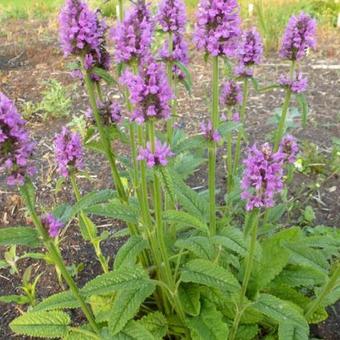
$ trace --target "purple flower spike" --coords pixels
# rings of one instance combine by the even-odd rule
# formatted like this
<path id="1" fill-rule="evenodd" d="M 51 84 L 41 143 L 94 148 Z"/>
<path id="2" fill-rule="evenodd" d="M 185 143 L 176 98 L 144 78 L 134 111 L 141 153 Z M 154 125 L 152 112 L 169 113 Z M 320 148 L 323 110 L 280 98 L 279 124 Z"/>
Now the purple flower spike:
<path id="1" fill-rule="evenodd" d="M 26 121 L 22 119 L 13 102 L 2 93 L 0 91 L 0 173 L 7 173 L 7 184 L 10 186 L 23 185 L 25 181 L 25 176 L 33 176 L 36 168 L 30 165 L 30 161 L 34 148 L 34 144 L 30 139 L 25 128 Z"/>
<path id="2" fill-rule="evenodd" d="M 170 149 L 170 148 L 166 143 L 162 144 L 159 140 L 156 140 L 155 146 L 155 150 L 153 153 L 150 142 L 147 143 L 146 148 L 140 148 L 139 150 L 139 154 L 137 158 L 139 160 L 145 160 L 147 164 L 148 167 L 151 168 L 155 166 L 166 166 L 168 163 L 168 158 L 169 158 L 175 155 L 174 154 Z"/>
<path id="3" fill-rule="evenodd" d="M 285 156 L 281 152 L 273 153 L 270 145 L 266 143 L 262 146 L 260 150 L 255 145 L 249 149 L 248 156 L 244 161 L 245 168 L 241 184 L 242 193 L 241 194 L 242 199 L 246 200 L 246 210 L 249 211 L 255 208 L 262 208 L 260 207 L 268 208 L 274 206 L 274 196 L 283 189 L 283 161 Z"/>
<path id="4" fill-rule="evenodd" d="M 221 105 L 229 106 L 234 106 L 242 103 L 242 101 L 243 97 L 241 88 L 238 84 L 231 80 L 229 80 L 223 84 L 221 91 L 220 101 Z"/>
<path id="5" fill-rule="evenodd" d="M 68 177 L 71 171 L 78 171 L 82 170 L 84 166 L 83 162 L 84 152 L 81 141 L 80 135 L 71 131 L 64 126 L 61 133 L 57 135 L 54 142 L 55 150 L 55 156 L 58 167 L 58 171 L 60 175 L 64 177 Z"/>
<path id="6" fill-rule="evenodd" d="M 43 225 L 48 232 L 50 237 L 54 238 L 58 236 L 60 229 L 64 226 L 62 222 L 57 219 L 50 213 L 49 213 L 45 215 L 41 218 L 41 220 Z"/>
<path id="7" fill-rule="evenodd" d="M 306 91 L 308 87 L 308 78 L 304 77 L 303 76 L 301 72 L 299 72 L 295 75 L 295 79 L 291 80 L 290 80 L 288 76 L 284 75 L 280 75 L 279 80 L 279 84 L 284 87 L 289 88 L 290 88 L 293 93 L 302 93 Z"/>
<path id="8" fill-rule="evenodd" d="M 296 138 L 291 135 L 287 135 L 282 138 L 279 148 L 279 151 L 284 155 L 285 159 L 288 163 L 293 164 L 296 160 L 299 149 Z"/>
<path id="9" fill-rule="evenodd" d="M 207 123 L 202 123 L 201 126 L 201 131 L 206 139 L 210 141 L 217 142 L 218 142 L 221 140 L 221 136 L 217 130 L 213 129 L 212 124 L 210 120 L 208 120 Z"/>
<path id="10" fill-rule="evenodd" d="M 239 6 L 236 0 L 201 0 L 198 8 L 197 19 L 194 36 L 194 41 L 198 49 L 207 51 L 206 53 L 216 56 L 222 56 L 222 55 L 230 57 L 234 56 L 237 46 L 237 38 L 241 35 L 240 24 Z"/>
<path id="11" fill-rule="evenodd" d="M 162 0 L 160 4 L 158 13 L 157 18 L 163 31 L 168 32 L 179 33 L 183 33 L 185 29 L 186 19 L 186 11 L 185 6 L 182 0 Z"/>
<path id="12" fill-rule="evenodd" d="M 297 16 L 292 16 L 289 21 L 283 36 L 280 52 L 280 56 L 287 59 L 294 61 L 295 60 L 301 60 L 306 54 L 308 48 L 314 49 L 316 46 L 316 21 L 303 12 Z"/>
<path id="13" fill-rule="evenodd" d="M 256 28 L 252 28 L 252 29 L 243 33 L 240 45 L 239 46 L 237 54 L 238 54 L 238 59 L 241 64 L 246 66 L 250 66 L 255 64 L 259 64 L 261 61 L 263 53 L 263 45 L 261 37 Z"/>
<path id="14" fill-rule="evenodd" d="M 59 32 L 61 44 L 65 54 L 66 55 L 72 54 L 79 55 L 84 52 L 93 50 L 98 52 L 103 42 L 105 30 L 106 30 L 106 24 L 98 19 L 97 13 L 91 11 L 85 2 L 78 0 L 66 0 L 65 4 L 60 13 L 59 18 L 59 22 L 60 28 Z"/>
<path id="15" fill-rule="evenodd" d="M 154 26 L 149 9 L 149 6 L 144 4 L 138 0 L 138 4 L 131 9 L 127 14 L 123 22 L 118 24 L 111 30 L 110 34 L 111 38 L 115 44 L 115 59 L 117 63 L 123 62 L 128 63 L 134 60 L 139 61 L 150 55 L 150 48 Z"/>
<path id="16" fill-rule="evenodd" d="M 183 64 L 184 65 L 188 65 L 189 61 L 188 50 L 188 46 L 186 42 L 181 34 L 174 34 L 173 37 L 173 52 L 169 54 L 169 50 L 168 41 L 166 41 L 159 53 L 161 58 L 166 61 L 179 62 Z M 174 74 L 176 74 L 179 79 L 183 79 L 185 76 L 178 66 L 174 64 L 173 69 Z"/>
<path id="17" fill-rule="evenodd" d="M 140 66 L 139 75 L 134 75 L 131 71 L 126 71 L 121 78 L 121 80 L 128 88 L 130 92 L 130 100 L 135 106 L 135 110 L 132 115 L 131 120 L 140 124 L 152 118 L 159 119 L 168 119 L 170 115 L 170 107 L 169 102 L 172 98 L 172 92 L 169 86 L 166 74 L 162 66 L 156 63 L 153 59 L 149 58 L 150 59 Z"/>

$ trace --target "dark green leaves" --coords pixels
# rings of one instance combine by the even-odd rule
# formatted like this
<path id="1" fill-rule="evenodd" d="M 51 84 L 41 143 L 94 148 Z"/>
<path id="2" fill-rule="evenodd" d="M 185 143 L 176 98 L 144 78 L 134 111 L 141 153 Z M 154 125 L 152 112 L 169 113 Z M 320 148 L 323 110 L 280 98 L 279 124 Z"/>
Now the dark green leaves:
<path id="1" fill-rule="evenodd" d="M 0 228 L 0 245 L 6 246 L 13 245 L 20 245 L 33 247 L 37 247 L 41 245 L 38 233 L 35 228 L 29 227 L 11 227 L 7 228 Z"/>

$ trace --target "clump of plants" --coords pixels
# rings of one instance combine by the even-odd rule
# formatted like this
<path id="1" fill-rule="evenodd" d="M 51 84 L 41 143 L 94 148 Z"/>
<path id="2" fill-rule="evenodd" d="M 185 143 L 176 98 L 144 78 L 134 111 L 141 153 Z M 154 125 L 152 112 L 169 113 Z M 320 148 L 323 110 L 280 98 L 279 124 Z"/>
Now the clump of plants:
<path id="1" fill-rule="evenodd" d="M 202 121 L 201 132 L 190 136 L 176 125 L 178 90 L 182 83 L 189 89 L 193 85 L 190 78 L 188 48 L 184 35 L 186 26 L 185 8 L 181 0 L 162 0 L 155 16 L 144 2 L 133 3 L 123 19 L 123 11 L 109 35 L 115 46 L 114 57 L 110 55 L 106 47 L 107 26 L 98 12 L 92 11 L 84 1 L 67 0 L 60 14 L 60 39 L 65 55 L 74 57 L 73 75 L 83 83 L 89 99 L 88 124 L 84 139 L 65 126 L 54 140 L 55 156 L 58 173 L 72 188 L 76 203 L 71 205 L 67 202 L 44 214 L 37 207 L 34 183 L 34 143 L 30 139 L 23 120 L 12 102 L 4 94 L 0 94 L 0 167 L 7 175 L 7 185 L 18 187 L 31 218 L 33 226 L 1 228 L 0 244 L 44 247 L 48 263 L 55 266 L 67 288 L 38 302 L 33 288 L 26 294 L 29 310 L 11 322 L 10 327 L 17 334 L 47 338 L 82 339 L 281 339 L 309 339 L 309 325 L 327 319 L 326 307 L 338 300 L 340 295 L 339 234 L 331 228 L 321 227 L 314 230 L 280 224 L 279 219 L 285 212 L 284 199 L 292 177 L 299 148 L 297 139 L 286 133 L 286 120 L 292 97 L 303 96 L 308 81 L 298 67 L 308 49 L 315 47 L 316 22 L 304 13 L 291 17 L 282 40 L 279 56 L 291 62 L 290 72 L 280 76 L 277 85 L 286 92 L 273 140 L 263 144 L 247 145 L 247 104 L 251 85 L 258 89 L 253 70 L 261 61 L 263 46 L 260 35 L 255 28 L 242 30 L 238 3 L 234 0 L 202 0 L 198 8 L 193 42 L 211 67 L 211 103 L 209 120 Z M 60 249 L 62 229 L 72 220 L 76 220 L 84 240 L 92 245 L 103 273 L 87 282 L 82 288 L 77 285 L 65 264 Z M 113 188 L 82 194 L 76 177 L 85 169 L 85 148 L 89 148 L 105 156 L 110 166 Z M 123 221 L 127 227 L 118 234 L 129 237 L 112 261 L 103 254 L 101 244 L 108 238 L 108 231 L 99 232 L 94 216 L 103 216 Z M 208 192 L 194 190 L 185 181 L 201 165 L 208 162 Z M 226 187 L 216 187 L 216 171 L 217 149 L 226 150 Z M 163 32 L 164 44 L 156 54 L 151 53 L 155 29 Z M 103 92 L 102 83 L 116 87 L 121 96 L 118 103 Z M 128 158 L 112 146 L 116 138 L 130 147 Z M 80 309 L 85 317 L 81 325 L 73 325 L 71 309 Z M 232 70 L 228 79 L 221 79 L 222 68 L 226 65 Z M 224 193 L 224 202 L 216 201 L 217 191 Z M 27 273 L 24 286 L 30 281 Z"/>

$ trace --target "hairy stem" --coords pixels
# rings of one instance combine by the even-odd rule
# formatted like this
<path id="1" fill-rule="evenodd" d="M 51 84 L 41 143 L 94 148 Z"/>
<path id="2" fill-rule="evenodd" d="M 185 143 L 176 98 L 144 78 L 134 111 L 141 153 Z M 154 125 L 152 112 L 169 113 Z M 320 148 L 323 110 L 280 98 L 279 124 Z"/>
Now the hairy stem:
<path id="1" fill-rule="evenodd" d="M 41 220 L 38 216 L 28 190 L 26 185 L 20 188 L 22 194 L 33 222 L 38 231 L 38 232 L 42 239 L 44 244 L 48 251 L 53 261 L 57 267 L 60 271 L 62 276 L 69 287 L 73 295 L 77 299 L 84 314 L 92 328 L 98 335 L 100 332 L 93 315 L 92 312 L 81 295 L 76 284 L 69 273 L 59 252 L 54 242 L 49 236 L 47 231 L 42 224 Z"/>
<path id="2" fill-rule="evenodd" d="M 250 231 L 250 239 L 248 255 L 245 261 L 245 272 L 241 288 L 239 299 L 237 306 L 235 318 L 233 324 L 230 335 L 229 340 L 234 340 L 237 333 L 238 328 L 240 320 L 244 311 L 243 305 L 247 290 L 253 267 L 255 253 L 257 236 L 257 232 L 259 215 L 259 210 L 255 209 L 248 215 L 251 222 Z"/>
<path id="3" fill-rule="evenodd" d="M 228 171 L 227 178 L 227 192 L 231 192 L 233 187 L 233 168 L 232 149 L 232 132 L 231 130 L 227 132 L 227 173 Z M 227 113 L 228 121 L 232 121 L 232 112 L 230 108 Z"/>
<path id="4" fill-rule="evenodd" d="M 170 146 L 172 142 L 173 133 L 173 129 L 174 119 L 172 114 L 171 116 L 167 122 L 167 141 Z M 172 70 L 173 65 L 171 60 L 167 60 L 167 71 L 168 81 L 171 89 L 173 90 L 174 88 L 174 78 Z M 169 56 L 171 57 L 173 53 L 173 33 L 169 31 L 168 36 L 168 48 Z M 171 100 L 171 109 L 173 115 L 173 110 L 175 105 L 175 101 Z"/>

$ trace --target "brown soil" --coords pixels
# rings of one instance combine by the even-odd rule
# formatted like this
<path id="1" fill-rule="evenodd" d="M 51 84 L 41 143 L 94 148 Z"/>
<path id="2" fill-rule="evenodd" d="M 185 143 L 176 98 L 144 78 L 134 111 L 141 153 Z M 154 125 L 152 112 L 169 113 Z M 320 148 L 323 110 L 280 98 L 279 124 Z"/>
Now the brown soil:
<path id="1" fill-rule="evenodd" d="M 52 23 L 33 21 L 7 21 L 0 31 L 0 90 L 16 100 L 19 107 L 25 101 L 38 102 L 41 98 L 40 92 L 44 89 L 44 81 L 50 78 L 57 79 L 67 86 L 73 82 L 65 67 L 66 63 L 58 46 L 56 30 Z M 340 85 L 339 70 L 327 69 L 312 69 L 316 65 L 329 65 L 338 64 L 340 57 L 340 44 L 339 37 L 334 31 L 334 35 L 323 33 L 319 49 L 302 67 L 303 72 L 308 74 L 310 86 L 307 95 L 310 107 L 308 129 L 297 128 L 294 133 L 299 139 L 309 141 L 318 145 L 327 162 L 331 149 L 333 137 L 340 137 L 339 89 Z M 55 205 L 74 199 L 66 182 L 60 192 L 54 193 L 56 178 L 51 141 L 56 132 L 65 124 L 65 119 L 42 121 L 41 117 L 33 116 L 29 123 L 29 130 L 38 144 L 36 159 L 39 172 L 35 184 L 38 189 L 38 204 L 41 209 L 47 211 Z M 336 227 L 340 226 L 340 203 L 339 198 L 340 182 L 337 174 L 332 174 L 317 191 L 307 192 L 307 187 L 315 182 L 319 174 L 312 173 L 310 176 L 298 175 L 295 180 L 291 194 L 298 195 L 302 207 L 308 204 L 315 208 L 316 216 L 316 223 Z M 208 115 L 208 105 L 210 93 L 210 65 L 206 63 L 192 50 L 192 62 L 190 66 L 193 78 L 193 93 L 190 98 L 183 90 L 180 94 L 179 105 L 179 124 L 185 127 L 187 131 L 196 131 L 202 119 Z M 260 95 L 251 90 L 248 113 L 248 130 L 250 141 L 264 141 L 273 127 L 266 123 L 276 107 L 281 105 L 283 94 L 279 91 Z M 68 265 L 84 263 L 85 269 L 78 274 L 77 281 L 81 285 L 100 272 L 91 246 L 82 242 L 77 226 L 71 223 L 62 242 L 62 253 Z M 0 227 L 31 223 L 26 219 L 22 202 L 16 193 L 6 188 L 3 176 L 0 175 Z M 109 169 L 98 155 L 89 153 L 87 160 L 87 167 L 92 180 L 81 179 L 81 187 L 84 192 L 106 187 L 111 183 Z M 42 261 L 22 260 L 19 265 L 21 274 L 29 264 L 33 264 L 35 273 L 45 272 L 38 285 L 38 295 L 41 299 L 62 289 L 57 284 L 54 268 L 46 266 Z M 340 339 L 340 327 L 337 315 L 340 311 L 339 304 L 329 310 L 330 318 L 324 323 L 313 328 L 313 334 L 327 340 Z M 0 304 L 0 339 L 24 339 L 24 337 L 15 337 L 7 327 L 9 322 L 20 313 L 20 308 L 13 305 Z M 266 59 L 263 66 L 259 67 L 256 72 L 261 82 L 267 84 L 273 82 L 282 70 L 287 70 L 286 66 L 272 66 L 281 62 L 272 57 Z M 11 275 L 8 270 L 0 270 L 0 295 L 16 294 L 20 293 L 20 281 L 18 276 Z M 73 114 L 77 115 L 87 108 L 87 99 L 80 85 L 72 92 Z M 122 242 L 110 239 L 104 243 L 104 254 L 113 257 Z M 218 165 L 218 187 L 225 188 L 223 153 L 221 149 Z M 116 221 L 100 219 L 97 224 L 113 232 L 121 227 Z M 192 182 L 196 185 L 206 185 L 206 171 L 203 167 Z M 0 247 L 0 259 L 6 250 Z M 23 255 L 24 249 L 18 248 L 18 253 Z M 101 174 L 96 170 L 100 164 Z M 80 316 L 75 317 L 80 321 Z"/>

